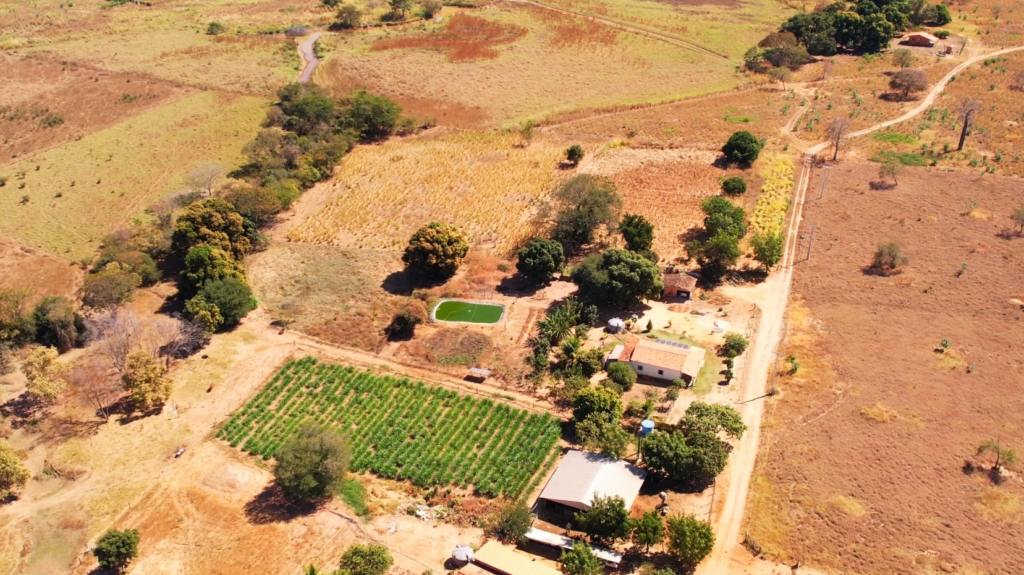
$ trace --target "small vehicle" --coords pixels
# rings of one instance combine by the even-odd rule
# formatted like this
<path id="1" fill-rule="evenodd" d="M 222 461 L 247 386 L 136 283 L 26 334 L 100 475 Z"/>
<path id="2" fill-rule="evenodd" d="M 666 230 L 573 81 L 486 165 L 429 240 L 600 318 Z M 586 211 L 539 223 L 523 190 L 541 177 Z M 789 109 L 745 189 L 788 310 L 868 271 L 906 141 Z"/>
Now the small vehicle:
<path id="1" fill-rule="evenodd" d="M 186 446 L 182 446 L 177 449 L 174 456 L 175 458 L 179 458 L 186 450 L 187 448 Z"/>

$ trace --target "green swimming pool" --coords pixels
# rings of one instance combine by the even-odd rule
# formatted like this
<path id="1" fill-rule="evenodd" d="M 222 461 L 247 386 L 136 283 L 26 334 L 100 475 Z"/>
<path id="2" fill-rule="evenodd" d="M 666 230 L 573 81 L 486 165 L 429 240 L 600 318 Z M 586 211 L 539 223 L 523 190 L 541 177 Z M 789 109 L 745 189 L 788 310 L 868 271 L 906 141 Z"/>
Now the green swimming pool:
<path id="1" fill-rule="evenodd" d="M 474 302 L 459 300 L 444 300 L 437 305 L 432 314 L 432 318 L 437 321 L 462 323 L 493 324 L 500 322 L 505 312 L 504 306 L 499 304 Z"/>

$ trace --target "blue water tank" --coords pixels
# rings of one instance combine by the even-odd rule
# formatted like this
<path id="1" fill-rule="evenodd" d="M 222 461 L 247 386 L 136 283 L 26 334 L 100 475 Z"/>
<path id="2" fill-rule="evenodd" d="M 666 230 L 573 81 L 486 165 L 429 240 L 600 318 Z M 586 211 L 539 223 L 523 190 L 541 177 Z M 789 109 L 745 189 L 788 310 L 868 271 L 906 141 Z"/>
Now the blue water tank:
<path id="1" fill-rule="evenodd" d="M 653 432 L 655 427 L 655 423 L 651 420 L 646 419 L 641 422 L 641 436 L 646 436 Z"/>

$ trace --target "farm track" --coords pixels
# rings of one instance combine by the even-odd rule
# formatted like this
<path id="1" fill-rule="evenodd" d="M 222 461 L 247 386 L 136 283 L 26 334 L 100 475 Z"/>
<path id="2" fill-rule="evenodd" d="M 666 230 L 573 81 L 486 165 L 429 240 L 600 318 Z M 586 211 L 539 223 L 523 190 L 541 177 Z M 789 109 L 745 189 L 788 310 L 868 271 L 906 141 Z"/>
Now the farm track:
<path id="1" fill-rule="evenodd" d="M 715 546 L 711 554 L 697 569 L 697 575 L 716 575 L 733 572 L 749 572 L 739 549 L 742 545 L 741 533 L 743 528 L 752 475 L 757 459 L 761 429 L 768 379 L 774 358 L 783 340 L 785 314 L 789 298 L 799 239 L 797 234 L 802 220 L 802 211 L 815 156 L 829 146 L 829 141 L 807 148 L 802 157 L 802 168 L 794 194 L 793 211 L 786 229 L 786 242 L 781 274 L 772 275 L 761 287 L 765 292 L 763 311 L 756 340 L 751 348 L 738 406 L 748 430 L 736 447 L 731 461 L 725 505 L 715 526 Z M 849 137 L 859 137 L 914 118 L 930 107 L 952 77 L 981 60 L 1023 49 L 1024 45 L 974 56 L 953 69 L 936 84 L 918 106 L 898 117 L 852 133 Z M 801 566 L 801 573 L 815 572 Z M 734 291 L 741 298 L 742 288 Z"/>

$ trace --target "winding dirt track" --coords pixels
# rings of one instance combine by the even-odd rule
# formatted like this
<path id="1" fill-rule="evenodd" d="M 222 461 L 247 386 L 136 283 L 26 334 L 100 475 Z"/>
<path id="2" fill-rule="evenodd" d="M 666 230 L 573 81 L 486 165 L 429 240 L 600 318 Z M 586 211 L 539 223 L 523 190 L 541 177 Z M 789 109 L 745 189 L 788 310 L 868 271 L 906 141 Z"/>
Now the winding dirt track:
<path id="1" fill-rule="evenodd" d="M 783 339 L 784 318 L 790 291 L 799 238 L 797 234 L 802 218 L 802 208 L 810 179 L 813 157 L 829 147 L 829 142 L 823 142 L 806 150 L 802 158 L 802 167 L 793 202 L 794 208 L 786 230 L 786 247 L 780 273 L 772 275 L 764 284 L 755 288 L 725 288 L 727 295 L 756 300 L 763 310 L 756 339 L 748 354 L 740 398 L 737 404 L 748 430 L 736 447 L 730 464 L 728 487 L 724 508 L 715 525 L 715 546 L 711 554 L 697 569 L 697 575 L 718 575 L 735 571 L 733 561 L 743 558 L 741 531 L 743 527 L 750 482 L 757 457 L 763 411 L 769 375 L 779 346 Z M 852 133 L 849 137 L 862 136 L 914 118 L 932 105 L 953 76 L 981 60 L 1023 49 L 1019 46 L 995 51 L 970 58 L 952 70 L 936 84 L 915 108 L 898 117 Z M 800 568 L 802 573 L 814 573 L 806 568 Z"/>

